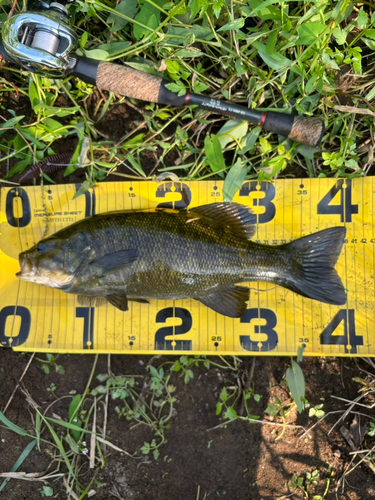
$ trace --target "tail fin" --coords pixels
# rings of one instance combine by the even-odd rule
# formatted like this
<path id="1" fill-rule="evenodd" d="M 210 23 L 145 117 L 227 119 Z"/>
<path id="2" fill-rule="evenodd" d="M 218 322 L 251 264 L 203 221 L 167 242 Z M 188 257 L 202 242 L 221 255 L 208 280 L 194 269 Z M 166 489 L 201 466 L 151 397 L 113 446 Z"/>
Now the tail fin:
<path id="1" fill-rule="evenodd" d="M 342 227 L 332 227 L 302 238 L 292 242 L 287 245 L 291 258 L 291 277 L 284 286 L 301 295 L 323 302 L 334 305 L 342 305 L 346 303 L 347 298 L 346 293 L 340 278 L 334 268 L 341 251 L 346 233 L 346 228 Z"/>

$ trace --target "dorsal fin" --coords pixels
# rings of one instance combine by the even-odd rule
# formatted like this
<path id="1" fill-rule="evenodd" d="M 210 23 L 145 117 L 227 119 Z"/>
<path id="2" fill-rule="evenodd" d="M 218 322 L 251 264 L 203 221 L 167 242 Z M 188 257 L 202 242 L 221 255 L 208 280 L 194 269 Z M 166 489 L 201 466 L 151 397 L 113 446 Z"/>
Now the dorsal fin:
<path id="1" fill-rule="evenodd" d="M 231 232 L 240 237 L 248 239 L 255 235 L 256 227 L 256 216 L 249 207 L 236 203 L 215 203 L 194 207 L 189 211 L 208 218 L 212 219 L 213 223 L 220 223 L 225 225 Z"/>

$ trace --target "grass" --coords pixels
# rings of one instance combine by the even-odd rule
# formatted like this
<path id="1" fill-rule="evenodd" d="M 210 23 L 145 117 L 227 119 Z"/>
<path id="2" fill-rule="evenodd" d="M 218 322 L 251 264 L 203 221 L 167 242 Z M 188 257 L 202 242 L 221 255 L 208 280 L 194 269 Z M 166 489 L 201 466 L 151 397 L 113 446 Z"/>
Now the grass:
<path id="1" fill-rule="evenodd" d="M 79 53 L 93 58 L 111 61 L 166 78 L 171 82 L 170 89 L 182 95 L 189 90 L 267 110 L 278 108 L 285 111 L 318 117 L 325 121 L 326 131 L 321 148 L 309 148 L 268 133 L 248 124 L 227 119 L 192 106 L 180 109 L 133 101 L 114 94 L 95 94 L 92 86 L 70 77 L 58 80 L 37 76 L 9 66 L 8 80 L 1 78 L 3 101 L 9 103 L 11 98 L 29 99 L 33 112 L 24 116 L 14 107 L 3 105 L 0 128 L 4 178 L 8 179 L 54 152 L 54 141 L 74 136 L 77 149 L 65 173 L 71 173 L 83 165 L 87 175 L 82 192 L 116 171 L 119 165 L 126 165 L 126 173 L 121 172 L 121 177 L 147 179 L 154 173 L 176 169 L 181 179 L 227 178 L 227 199 L 231 198 L 245 178 L 273 179 L 284 173 L 298 172 L 309 177 L 343 176 L 350 177 L 366 175 L 371 167 L 373 155 L 374 108 L 371 102 L 375 96 L 373 67 L 375 43 L 375 11 L 371 3 L 355 3 L 348 0 L 311 2 L 241 1 L 228 0 L 150 1 L 123 0 L 115 3 L 92 0 L 71 5 L 72 22 L 79 37 Z M 128 130 L 119 141 L 100 131 L 99 125 L 113 108 L 124 102 L 138 111 Z M 0 21 L 5 20 L 13 1 L 3 1 L 1 7 Z M 17 4 L 15 14 L 22 10 L 22 4 Z"/>

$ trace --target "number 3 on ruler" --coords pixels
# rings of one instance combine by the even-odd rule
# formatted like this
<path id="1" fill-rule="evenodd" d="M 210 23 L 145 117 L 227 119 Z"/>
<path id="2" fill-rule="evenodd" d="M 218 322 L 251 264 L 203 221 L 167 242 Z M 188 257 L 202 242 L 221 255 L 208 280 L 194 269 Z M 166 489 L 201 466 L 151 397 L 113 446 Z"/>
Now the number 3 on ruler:
<path id="1" fill-rule="evenodd" d="M 274 219 L 276 212 L 276 208 L 272 201 L 274 198 L 276 193 L 274 185 L 269 182 L 264 182 L 258 183 L 258 181 L 250 181 L 242 185 L 239 195 L 241 196 L 250 196 L 252 192 L 256 194 L 253 200 L 253 204 L 254 208 L 259 207 L 263 207 L 265 212 L 254 215 L 254 223 L 258 223 L 260 224 L 269 222 Z M 262 196 L 258 196 L 259 193 Z"/>

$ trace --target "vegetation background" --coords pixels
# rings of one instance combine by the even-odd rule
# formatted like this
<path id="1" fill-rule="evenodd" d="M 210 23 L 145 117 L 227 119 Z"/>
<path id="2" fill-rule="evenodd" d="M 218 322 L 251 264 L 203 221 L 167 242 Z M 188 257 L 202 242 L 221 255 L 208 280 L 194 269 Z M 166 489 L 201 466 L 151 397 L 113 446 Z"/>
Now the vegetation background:
<path id="1" fill-rule="evenodd" d="M 40 183 L 40 168 L 44 169 L 43 182 L 81 182 L 80 195 L 103 180 L 147 179 L 171 171 L 184 180 L 224 179 L 230 198 L 245 179 L 271 180 L 280 177 L 355 177 L 373 174 L 375 95 L 375 7 L 371 2 L 337 1 L 212 0 L 168 1 L 161 0 L 77 1 L 68 8 L 79 39 L 79 54 L 126 65 L 170 80 L 169 88 L 183 96 L 188 90 L 258 108 L 318 117 L 325 121 L 326 132 L 319 149 L 303 146 L 249 125 L 192 107 L 172 108 L 133 100 L 99 90 L 70 76 L 57 80 L 36 75 L 2 62 L 0 72 L 0 179 L 5 187 L 27 173 L 28 182 Z M 285 380 L 289 362 L 279 358 L 171 358 L 20 355 L 3 350 L 0 362 L 1 395 L 0 458 L 0 499 L 80 498 L 159 499 L 265 498 L 374 499 L 374 420 L 375 364 L 370 360 L 313 359 L 302 362 L 307 387 L 302 412 L 298 412 Z M 26 9 L 26 2 L 0 1 L 0 22 Z M 56 153 L 62 154 L 51 168 L 44 159 Z"/>

